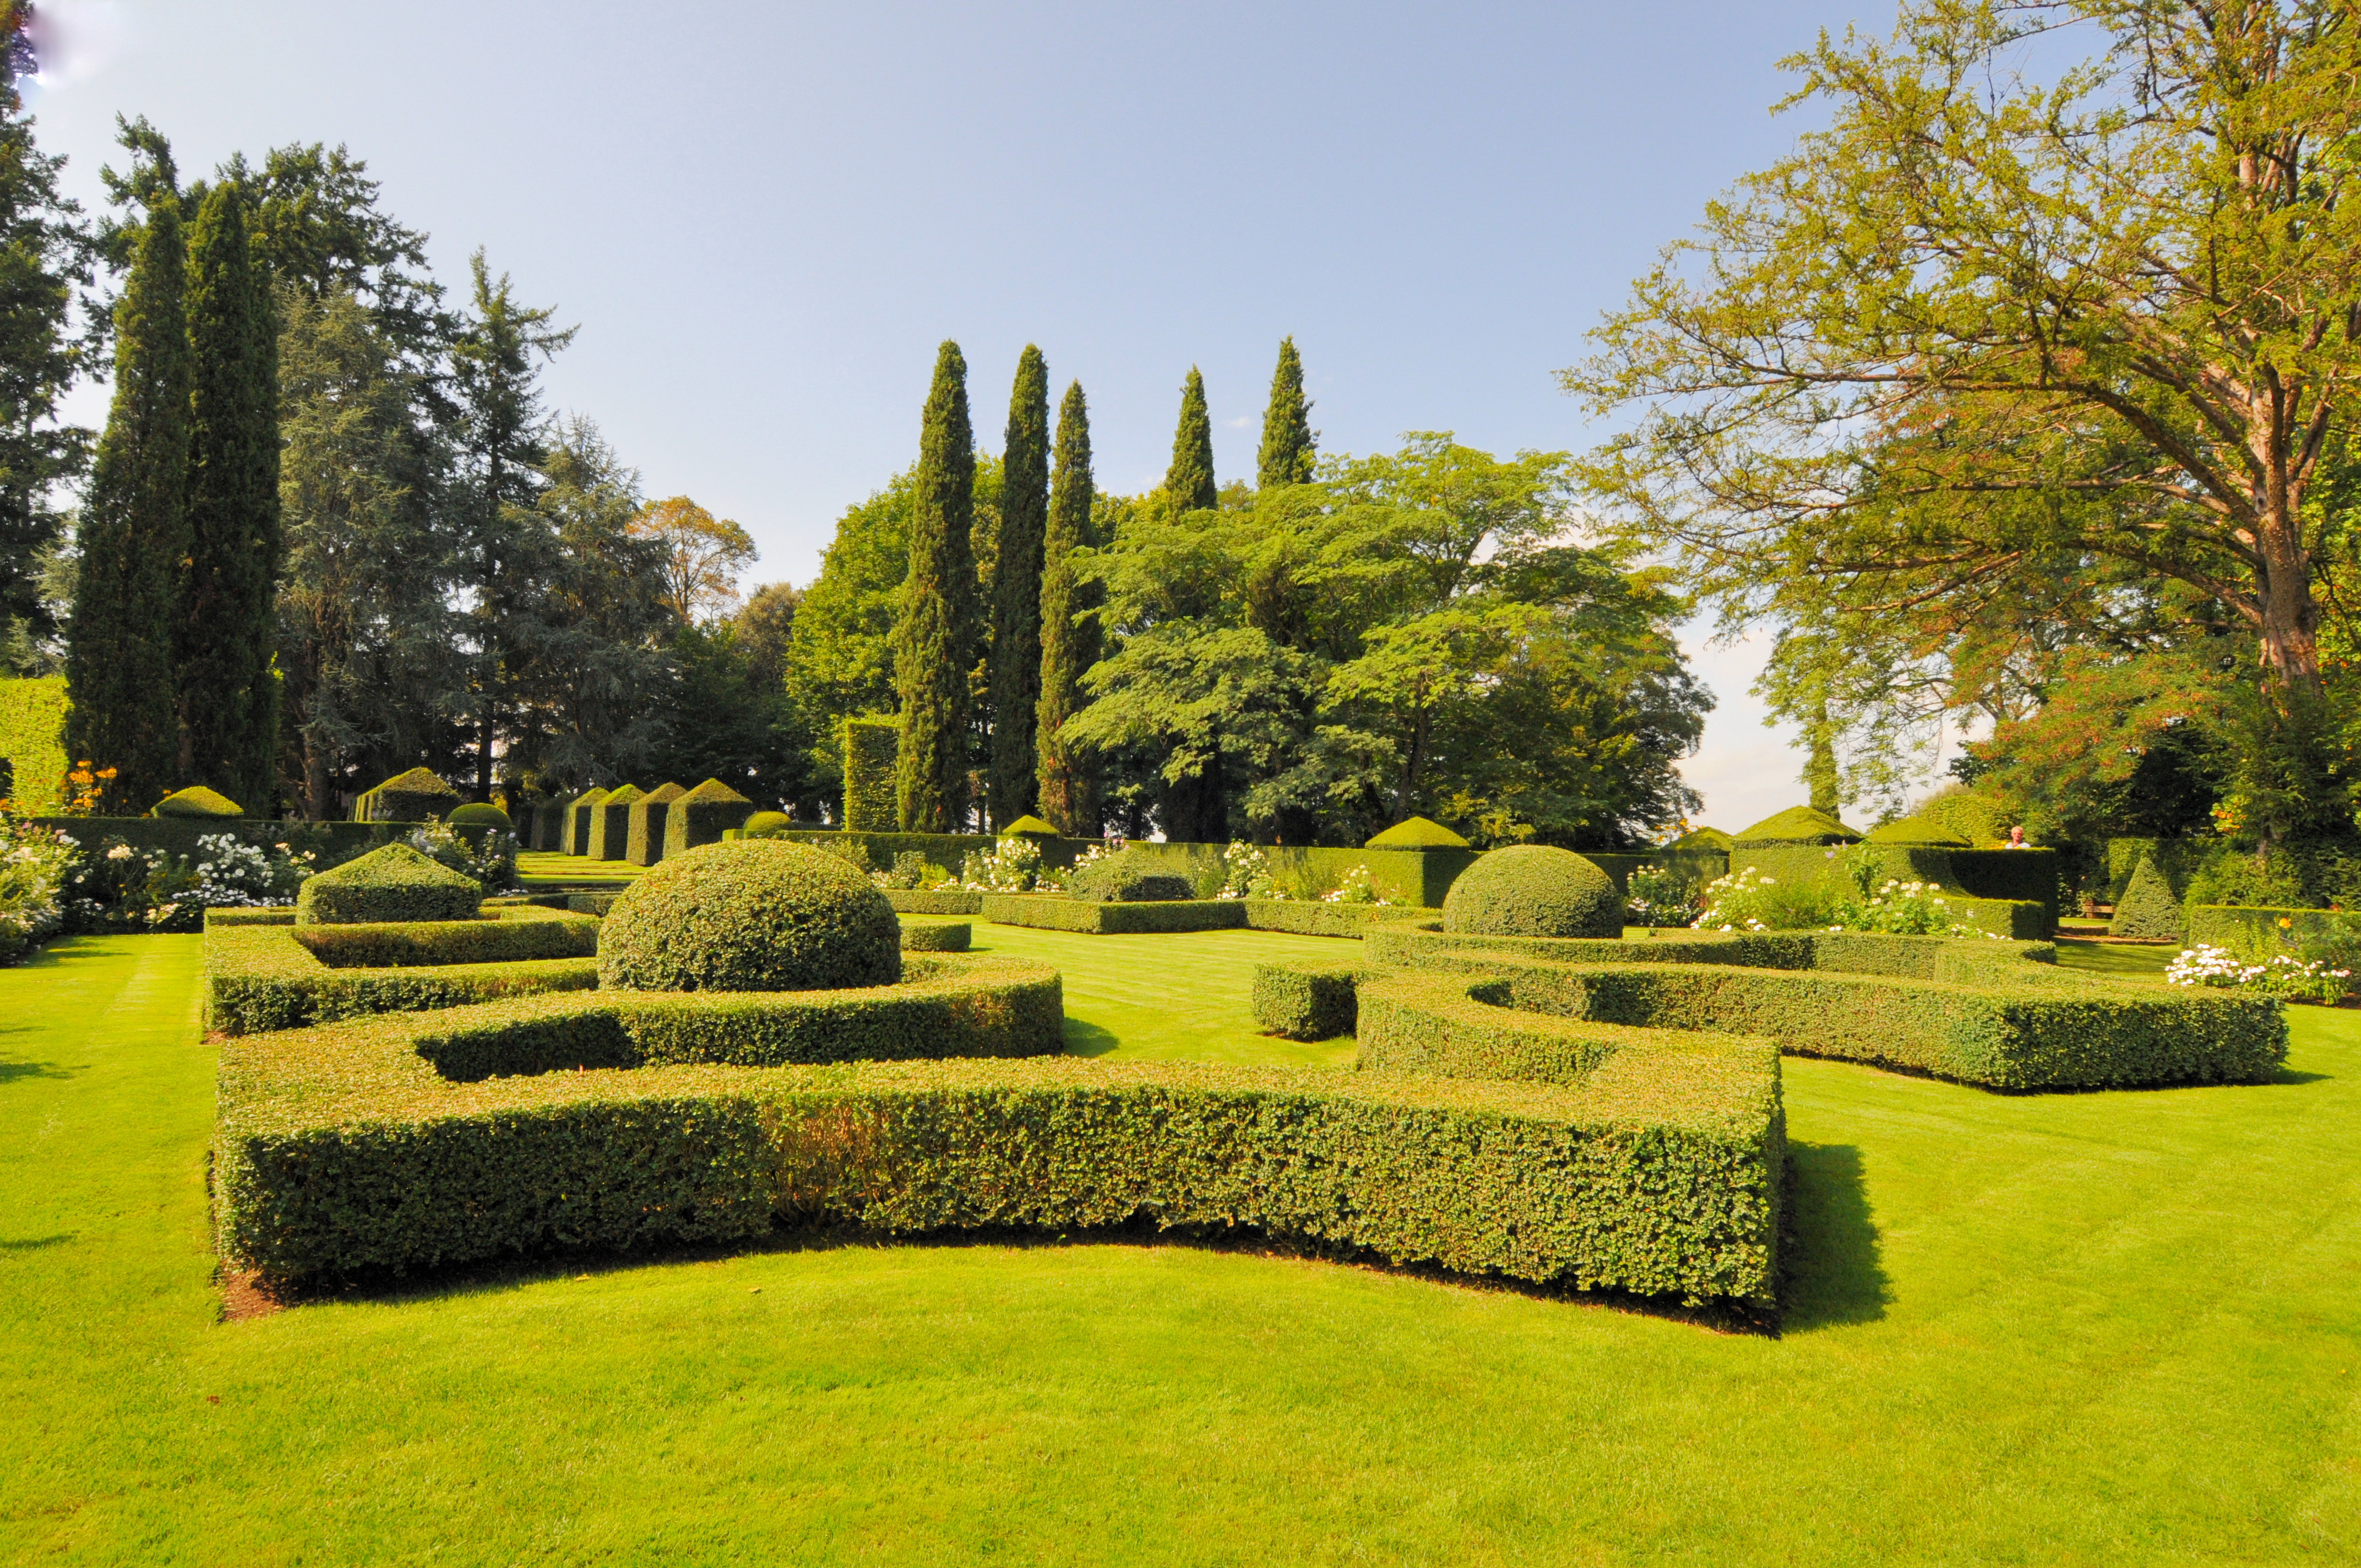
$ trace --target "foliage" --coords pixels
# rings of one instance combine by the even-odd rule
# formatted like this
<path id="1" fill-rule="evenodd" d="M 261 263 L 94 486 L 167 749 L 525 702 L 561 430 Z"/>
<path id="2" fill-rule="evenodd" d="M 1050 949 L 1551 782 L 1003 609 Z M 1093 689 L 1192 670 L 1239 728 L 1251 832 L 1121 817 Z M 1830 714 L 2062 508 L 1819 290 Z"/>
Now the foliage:
<path id="1" fill-rule="evenodd" d="M 1625 924 L 1651 927 L 1692 926 L 1703 913 L 1701 876 L 1692 862 L 1680 861 L 1667 866 L 1642 866 L 1631 873 L 1625 887 Z"/>
<path id="2" fill-rule="evenodd" d="M 172 653 L 185 775 L 247 802 L 266 805 L 277 795 L 280 684 L 274 667 L 277 588 L 281 562 L 280 391 L 271 280 L 250 245 L 247 198 L 238 182 L 225 180 L 203 195 L 190 231 L 186 306 L 192 406 L 185 499 L 188 558 L 181 572 Z"/>
<path id="3" fill-rule="evenodd" d="M 1021 355 L 1012 391 L 1005 439 L 1002 499 L 993 575 L 990 678 L 992 729 L 988 805 L 992 822 L 1002 825 L 1030 814 L 1038 800 L 1037 732 L 1043 666 L 1042 609 L 1051 460 L 1046 362 L 1037 347 L 1028 344 Z"/>
<path id="4" fill-rule="evenodd" d="M 1733 835 L 1733 848 L 1800 844 L 1826 845 L 1858 842 L 1863 836 L 1828 813 L 1806 805 L 1784 809 Z"/>
<path id="5" fill-rule="evenodd" d="M 298 924 L 343 924 L 474 919 L 478 915 L 483 893 L 481 883 L 434 859 L 414 844 L 398 843 L 387 845 L 304 881 L 296 901 Z"/>
<path id="6" fill-rule="evenodd" d="M 129 274 L 114 309 L 113 399 L 75 532 L 79 556 L 65 671 L 73 700 L 68 718 L 67 750 L 117 770 L 104 804 L 114 810 L 142 811 L 168 791 L 179 755 L 172 655 L 180 567 L 189 550 L 185 494 L 191 435 L 189 339 L 183 304 L 186 250 L 170 155 L 142 124 L 124 129 L 145 212 L 132 242 Z"/>
<path id="7" fill-rule="evenodd" d="M 1002 893 L 1027 893 L 1035 891 L 1043 867 L 1039 845 L 1022 836 L 1003 836 L 990 851 L 971 850 L 964 859 L 960 885 L 963 890 Z"/>
<path id="8" fill-rule="evenodd" d="M 659 601 L 685 626 L 693 626 L 734 611 L 738 605 L 737 576 L 757 555 L 754 543 L 740 523 L 718 518 L 684 494 L 647 504 L 632 521 L 631 534 L 659 547 Z"/>
<path id="9" fill-rule="evenodd" d="M 892 907 L 868 880 L 840 860 L 783 839 L 762 839 L 709 844 L 665 860 L 625 889 L 607 916 L 599 944 L 600 987 L 646 991 L 780 992 L 890 985 L 902 977 L 898 927 Z"/>
<path id="10" fill-rule="evenodd" d="M 884 717 L 861 717 L 843 719 L 843 795 L 841 826 L 846 831 L 890 831 L 899 826 L 894 794 L 897 783 L 901 727 L 898 719 Z"/>
<path id="11" fill-rule="evenodd" d="M 66 927 L 70 879 L 80 857 L 79 849 L 58 830 L 38 827 L 16 817 L 0 814 L 0 964 L 14 963 Z"/>
<path id="12" fill-rule="evenodd" d="M 1943 824 L 1922 817 L 1908 817 L 1872 828 L 1865 837 L 1865 841 L 1873 844 L 1905 844 L 1948 848 L 1970 848 L 1969 841 Z"/>
<path id="13" fill-rule="evenodd" d="M 1706 931 L 1759 931 L 1809 929 L 1828 927 L 1837 916 L 1840 895 L 1826 883 L 1784 882 L 1747 867 L 1708 883 L 1703 894 L 1703 909 L 1694 923 L 1695 929 Z"/>
<path id="14" fill-rule="evenodd" d="M 1281 901 L 1289 897 L 1260 849 L 1241 839 L 1230 843 L 1224 856 L 1224 876 L 1218 896 L 1224 899 L 1254 898 Z"/>
<path id="15" fill-rule="evenodd" d="M 1193 365 L 1184 380 L 1181 400 L 1164 489 L 1172 510 L 1180 513 L 1214 509 L 1219 503 L 1213 466 L 1210 418 L 1202 375 Z"/>
<path id="16" fill-rule="evenodd" d="M 1191 899 L 1195 890 L 1189 880 L 1135 850 L 1123 850 L 1076 865 L 1068 875 L 1066 892 L 1071 898 L 1090 902 L 1142 902 Z"/>
<path id="17" fill-rule="evenodd" d="M 2183 918 L 2180 902 L 2174 898 L 2166 881 L 2152 861 L 2143 858 L 2116 904 L 2108 929 L 2110 936 L 2158 940 L 2179 940 L 2182 935 Z"/>
<path id="18" fill-rule="evenodd" d="M 694 848 L 722 841 L 725 831 L 752 825 L 753 802 L 717 779 L 708 778 L 678 797 L 667 810 L 663 853 L 669 857 Z"/>
<path id="19" fill-rule="evenodd" d="M 1369 905 L 1389 903 L 1371 883 L 1368 869 L 1366 865 L 1356 865 L 1346 869 L 1336 886 L 1323 893 L 1320 896 L 1321 902 L 1334 905 Z"/>
<path id="20" fill-rule="evenodd" d="M 513 824 L 507 811 L 493 804 L 478 802 L 462 804 L 450 811 L 445 820 L 453 827 L 479 826 L 495 828 L 504 831 L 513 831 Z"/>
<path id="21" fill-rule="evenodd" d="M 38 815 L 60 808 L 68 762 L 63 743 L 69 697 L 63 677 L 50 676 L 21 679 L 0 677 L 0 758 L 8 761 L 8 777 L 0 780 L 0 809 Z M 5 120 L 0 120 L 0 152 L 5 152 Z M 5 175 L 5 161 L 0 161 L 0 175 Z"/>
<path id="22" fill-rule="evenodd" d="M 1093 549 L 1099 542 L 1093 528 L 1093 487 L 1087 403 L 1078 381 L 1068 388 L 1060 405 L 1044 544 L 1044 565 L 1039 603 L 1041 657 L 1036 740 L 1038 809 L 1064 833 L 1094 838 L 1102 827 L 1096 782 L 1090 760 L 1064 733 L 1063 726 L 1085 706 L 1084 675 L 1097 663 L 1102 649 L 1099 609 L 1104 589 L 1096 577 L 1078 574 L 1076 553 Z"/>
<path id="23" fill-rule="evenodd" d="M 2202 945 L 2180 951 L 2164 973 L 2167 984 L 2238 991 L 2289 1001 L 2336 1006 L 2350 991 L 2350 968 L 2330 969 L 2323 960 L 2307 960 L 2282 954 L 2250 962 L 2218 947 Z"/>
<path id="24" fill-rule="evenodd" d="M 972 550 L 974 462 L 962 356 L 955 342 L 942 343 L 924 412 L 911 522 L 908 576 L 894 634 L 895 678 L 902 718 L 895 778 L 897 823 L 904 831 L 949 832 L 962 826 L 968 810 L 968 682 L 980 641 L 976 606 L 977 578 Z"/>
<path id="25" fill-rule="evenodd" d="M 461 834 L 452 823 L 434 819 L 414 829 L 403 842 L 442 866 L 457 872 L 489 892 L 518 887 L 517 862 L 520 844 L 514 832 L 495 827 L 479 833 Z"/>
<path id="26" fill-rule="evenodd" d="M 1308 482 L 1314 477 L 1318 434 L 1308 425 L 1312 404 L 1303 395 L 1301 361 L 1290 336 L 1282 338 L 1266 410 L 1257 456 L 1257 487 L 1259 491 Z"/>
<path id="27" fill-rule="evenodd" d="M 1468 840 L 1452 830 L 1424 817 L 1413 816 L 1393 825 L 1369 839 L 1364 847 L 1373 849 L 1468 848 Z"/>
<path id="28" fill-rule="evenodd" d="M 1553 846 L 1509 846 L 1488 852 L 1454 882 L 1444 904 L 1444 927 L 1446 931 L 1473 935 L 1569 938 L 1613 937 L 1621 931 L 1623 903 L 1608 873 L 1583 857 Z"/>
<path id="29" fill-rule="evenodd" d="M 901 944 L 906 952 L 965 952 L 971 946 L 973 927 L 967 921 L 906 925 L 901 927 Z"/>
<path id="30" fill-rule="evenodd" d="M 419 766 L 388 779 L 363 794 L 356 805 L 355 819 L 366 821 L 416 822 L 444 816 L 461 804 L 459 793 L 435 773 Z"/>

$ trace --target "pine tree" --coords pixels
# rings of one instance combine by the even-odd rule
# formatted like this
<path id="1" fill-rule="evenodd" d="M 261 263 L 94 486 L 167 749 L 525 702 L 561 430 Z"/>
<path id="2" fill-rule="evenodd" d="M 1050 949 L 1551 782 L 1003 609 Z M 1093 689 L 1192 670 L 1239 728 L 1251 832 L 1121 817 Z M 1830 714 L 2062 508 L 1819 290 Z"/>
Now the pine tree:
<path id="1" fill-rule="evenodd" d="M 1303 396 L 1301 363 L 1290 336 L 1282 339 L 1265 417 L 1257 464 L 1257 488 L 1264 490 L 1309 481 L 1313 472 L 1317 436 L 1308 424 L 1311 404 Z"/>
<path id="2" fill-rule="evenodd" d="M 994 824 L 1005 824 L 1034 811 L 1037 796 L 1036 727 L 1042 668 L 1040 620 L 1050 459 L 1046 364 L 1037 346 L 1028 344 L 1021 356 L 1013 389 L 1005 434 L 997 556 L 994 573 L 992 657 L 993 736 L 989 805 Z"/>
<path id="3" fill-rule="evenodd" d="M 186 255 L 174 171 L 159 140 L 140 175 L 147 216 L 128 236 L 131 260 L 123 293 L 115 308 L 115 388 L 107 425 L 100 439 L 78 532 L 80 560 L 66 662 L 71 706 L 67 739 L 71 757 L 117 770 L 101 809 L 143 811 L 172 788 L 179 753 L 172 657 L 178 567 L 187 550 L 186 486 L 191 407 L 189 345 L 183 302 Z"/>
<path id="4" fill-rule="evenodd" d="M 954 341 L 942 343 L 924 412 L 910 542 L 910 567 L 895 648 L 902 729 L 896 783 L 898 816 L 904 831 L 950 833 L 964 826 L 968 801 L 967 751 L 968 682 L 976 640 L 976 578 L 972 549 L 975 461 L 961 352 Z"/>
<path id="5" fill-rule="evenodd" d="M 276 323 L 267 273 L 252 254 L 246 202 L 236 183 L 224 181 L 204 197 L 191 232 L 186 304 L 191 351 L 192 433 L 187 491 L 189 553 L 181 588 L 174 654 L 181 751 L 181 781 L 214 787 L 261 816 L 270 804 L 278 758 L 279 683 L 273 669 L 276 587 L 281 563 Z"/>
<path id="6" fill-rule="evenodd" d="M 1037 732 L 1038 810 L 1067 835 L 1095 838 L 1101 827 L 1094 773 L 1060 733 L 1061 726 L 1085 705 L 1082 677 L 1099 659 L 1101 639 L 1099 620 L 1100 584 L 1077 580 L 1071 552 L 1096 543 L 1093 523 L 1093 488 L 1088 414 L 1083 392 L 1078 381 L 1071 384 L 1060 407 L 1045 541 L 1039 610 L 1040 669 Z"/>
<path id="7" fill-rule="evenodd" d="M 1213 467 L 1210 421 L 1202 376 L 1193 365 L 1186 378 L 1166 487 L 1175 510 L 1212 510 L 1219 504 Z"/>

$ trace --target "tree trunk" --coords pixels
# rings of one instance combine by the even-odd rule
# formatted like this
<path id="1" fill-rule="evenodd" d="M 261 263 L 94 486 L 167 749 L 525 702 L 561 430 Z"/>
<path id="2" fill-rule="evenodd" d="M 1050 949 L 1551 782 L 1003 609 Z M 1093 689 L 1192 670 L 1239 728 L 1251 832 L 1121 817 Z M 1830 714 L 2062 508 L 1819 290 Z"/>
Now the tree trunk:
<path id="1" fill-rule="evenodd" d="M 2309 562 L 2301 545 L 2295 507 L 2283 499 L 2263 520 L 2257 542 L 2264 561 L 2256 581 L 2262 659 L 2282 685 L 2317 693 L 2321 688 L 2321 669 L 2316 638 L 2317 610 L 2310 587 Z"/>
<path id="2" fill-rule="evenodd" d="M 495 726 L 494 703 L 488 694 L 483 705 L 478 742 L 477 776 L 474 797 L 477 802 L 489 803 L 492 796 L 493 756 L 492 752 Z"/>

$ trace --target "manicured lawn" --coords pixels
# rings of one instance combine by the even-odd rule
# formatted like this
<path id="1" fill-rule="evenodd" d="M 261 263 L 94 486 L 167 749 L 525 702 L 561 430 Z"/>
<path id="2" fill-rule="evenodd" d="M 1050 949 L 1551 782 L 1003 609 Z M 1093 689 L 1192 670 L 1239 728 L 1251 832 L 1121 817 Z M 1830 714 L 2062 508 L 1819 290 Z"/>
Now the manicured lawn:
<path id="1" fill-rule="evenodd" d="M 519 881 L 529 889 L 609 884 L 619 887 L 642 875 L 646 869 L 622 861 L 594 861 L 584 857 L 548 851 L 526 851 L 518 855 Z"/>
<path id="2" fill-rule="evenodd" d="M 2361 1013 L 2298 1009 L 2291 1070 L 2266 1087 L 2007 1097 L 1831 1062 L 1787 1062 L 1798 1240 L 1783 1335 L 1720 1334 L 1669 1316 L 1349 1267 L 1173 1245 L 837 1245 L 718 1259 L 536 1270 L 219 1323 L 203 1224 L 212 1055 L 194 1032 L 197 938 L 68 942 L 0 981 L 0 1560 L 129 1563 L 795 1562 L 2119 1563 L 2352 1562 L 2361 1536 Z M 1104 938 L 978 927 L 984 942 L 1066 964 L 1077 1048 L 1312 1060 L 1245 1032 L 1244 967 L 1257 954 L 1345 946 L 1253 933 Z"/>

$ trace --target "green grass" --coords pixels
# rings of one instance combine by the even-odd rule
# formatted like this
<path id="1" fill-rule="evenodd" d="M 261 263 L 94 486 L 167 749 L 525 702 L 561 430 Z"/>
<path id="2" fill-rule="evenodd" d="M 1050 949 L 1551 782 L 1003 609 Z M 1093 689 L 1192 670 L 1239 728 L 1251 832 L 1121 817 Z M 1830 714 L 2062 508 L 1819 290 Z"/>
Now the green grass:
<path id="1" fill-rule="evenodd" d="M 525 851 L 517 855 L 519 882 L 529 890 L 544 890 L 560 887 L 619 887 L 627 884 L 648 870 L 627 861 L 595 860 L 552 851 Z"/>
<path id="2" fill-rule="evenodd" d="M 752 1255 L 531 1270 L 219 1323 L 203 1224 L 212 1054 L 194 1031 L 198 938 L 76 939 L 0 978 L 0 1559 L 93 1563 L 2126 1563 L 2352 1562 L 2361 1535 L 2361 1013 L 2296 1009 L 2290 1070 L 2265 1087 L 2010 1097 L 1829 1061 L 1785 1064 L 1798 1215 L 1786 1326 L 1780 1337 L 1722 1333 L 1664 1315 L 1366 1269 L 1175 1245 L 789 1245 Z M 1243 1033 L 1246 966 L 1257 955 L 1343 944 L 1244 932 L 1115 938 L 978 927 L 994 948 L 1056 957 L 1082 1047 L 1170 1056 L 1292 1056 Z"/>

